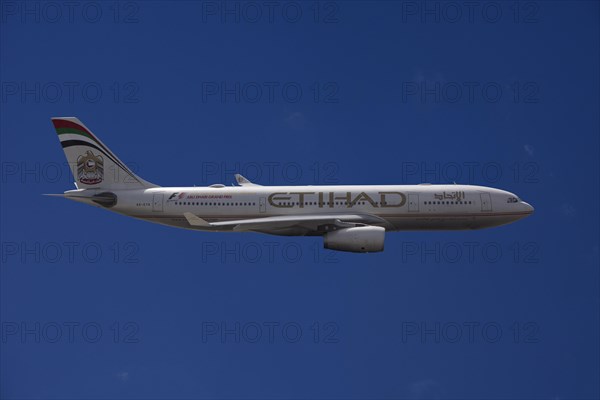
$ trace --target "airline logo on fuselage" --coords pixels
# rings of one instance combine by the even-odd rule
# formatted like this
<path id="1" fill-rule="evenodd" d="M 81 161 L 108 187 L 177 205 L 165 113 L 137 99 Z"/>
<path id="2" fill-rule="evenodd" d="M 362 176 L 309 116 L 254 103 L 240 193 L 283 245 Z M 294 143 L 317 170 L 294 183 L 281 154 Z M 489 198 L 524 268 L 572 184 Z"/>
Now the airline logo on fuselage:
<path id="1" fill-rule="evenodd" d="M 450 199 L 451 200 L 462 201 L 465 197 L 465 193 L 464 191 L 460 191 L 448 192 L 445 191 L 441 193 L 436 193 L 434 194 L 434 198 L 438 200 L 446 200 Z"/>
<path id="2" fill-rule="evenodd" d="M 234 196 L 229 195 L 217 194 L 212 194 L 210 195 L 193 193 L 179 192 L 174 192 L 168 197 L 167 201 L 193 200 L 218 199 L 230 199 Z"/>
<path id="3" fill-rule="evenodd" d="M 365 192 L 356 193 L 348 192 L 343 193 L 329 192 L 279 192 L 273 193 L 268 196 L 268 201 L 271 206 L 279 208 L 291 208 L 295 207 L 304 208 L 306 203 L 311 203 L 321 208 L 327 207 L 332 208 L 338 203 L 345 205 L 350 208 L 359 203 L 367 202 L 374 207 L 388 208 L 401 207 L 406 204 L 406 195 L 400 192 L 382 191 L 374 195 L 369 195 Z"/>

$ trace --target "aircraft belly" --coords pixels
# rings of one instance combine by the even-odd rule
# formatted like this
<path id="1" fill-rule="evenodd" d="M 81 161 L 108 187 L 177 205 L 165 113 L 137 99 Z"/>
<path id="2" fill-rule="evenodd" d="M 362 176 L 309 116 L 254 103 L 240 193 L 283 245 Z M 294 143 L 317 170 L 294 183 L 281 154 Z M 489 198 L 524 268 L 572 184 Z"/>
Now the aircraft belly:
<path id="1" fill-rule="evenodd" d="M 386 217 L 394 226 L 396 230 L 462 230 L 479 229 L 503 225 L 513 222 L 521 218 L 520 216 L 492 215 L 479 215 L 475 214 L 470 216 L 429 216 L 421 214 L 421 215 L 394 217 Z"/>
<path id="2" fill-rule="evenodd" d="M 368 224 L 383 226 L 388 230 L 406 231 L 415 230 L 462 230 L 479 229 L 507 224 L 522 218 L 522 216 L 494 215 L 487 214 L 483 215 L 446 215 L 442 216 L 423 213 L 392 215 L 388 216 L 380 215 L 378 216 L 390 224 L 380 223 L 370 223 Z M 229 226 L 213 227 L 191 226 L 187 219 L 182 215 L 158 215 L 133 216 L 139 219 L 164 225 L 187 229 L 209 231 L 218 231 L 225 232 L 235 230 Z M 275 227 L 250 229 L 250 231 L 281 236 L 309 236 L 322 235 L 327 230 L 312 228 L 299 224 L 295 226 Z M 203 216 L 209 223 L 229 220 L 234 217 L 216 216 Z"/>
<path id="3" fill-rule="evenodd" d="M 394 226 L 398 230 L 450 230 L 471 229 L 474 224 L 474 217 L 468 216 L 459 216 L 453 217 L 449 216 L 439 217 L 430 217 L 422 215 L 416 215 L 412 216 L 387 218 Z"/>

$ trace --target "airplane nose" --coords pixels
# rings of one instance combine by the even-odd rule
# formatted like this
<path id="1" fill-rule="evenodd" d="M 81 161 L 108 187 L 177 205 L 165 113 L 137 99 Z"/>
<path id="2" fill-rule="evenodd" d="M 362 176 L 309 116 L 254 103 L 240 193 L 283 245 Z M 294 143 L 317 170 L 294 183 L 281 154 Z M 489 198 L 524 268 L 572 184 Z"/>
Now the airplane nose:
<path id="1" fill-rule="evenodd" d="M 534 207 L 529 204 L 530 203 L 525 202 L 521 202 L 523 205 L 525 209 L 525 211 L 531 214 L 534 212 Z"/>

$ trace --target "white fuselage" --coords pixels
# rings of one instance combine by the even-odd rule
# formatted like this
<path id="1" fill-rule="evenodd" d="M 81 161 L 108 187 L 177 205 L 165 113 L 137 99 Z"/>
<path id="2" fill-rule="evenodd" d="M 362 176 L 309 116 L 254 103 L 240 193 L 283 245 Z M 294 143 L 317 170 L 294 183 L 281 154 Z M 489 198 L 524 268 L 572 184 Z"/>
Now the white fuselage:
<path id="1" fill-rule="evenodd" d="M 480 186 L 462 185 L 412 185 L 296 186 L 260 186 L 235 173 L 237 186 L 212 185 L 208 187 L 161 187 L 136 175 L 76 117 L 53 117 L 52 122 L 68 162 L 72 165 L 77 190 L 68 191 L 58 196 L 100 207 L 135 218 L 180 228 L 213 231 L 259 232 L 276 235 L 299 236 L 323 236 L 323 246 L 331 250 L 364 253 L 384 251 L 385 231 L 410 230 L 448 230 L 477 229 L 508 224 L 531 214 L 534 208 L 507 191 Z"/>
<path id="2" fill-rule="evenodd" d="M 191 213 L 209 222 L 240 220 L 279 216 L 350 214 L 367 214 L 378 217 L 380 221 L 374 224 L 384 227 L 387 231 L 402 230 L 444 230 L 477 229 L 502 225 L 516 221 L 532 213 L 534 208 L 510 192 L 487 187 L 468 185 L 439 185 L 422 184 L 418 185 L 292 186 L 261 186 L 255 185 L 226 187 L 221 185 L 210 187 L 162 187 L 143 189 L 110 190 L 117 197 L 116 204 L 106 208 L 112 211 L 148 221 L 183 228 L 215 231 L 232 230 L 225 228 L 191 226 L 182 214 Z M 76 196 L 71 199 L 99 206 L 88 197 L 107 191 L 86 189 L 84 197 Z M 281 234 L 293 235 L 308 233 L 292 230 Z M 83 193 L 77 190 L 64 193 L 70 199 L 70 194 Z"/>

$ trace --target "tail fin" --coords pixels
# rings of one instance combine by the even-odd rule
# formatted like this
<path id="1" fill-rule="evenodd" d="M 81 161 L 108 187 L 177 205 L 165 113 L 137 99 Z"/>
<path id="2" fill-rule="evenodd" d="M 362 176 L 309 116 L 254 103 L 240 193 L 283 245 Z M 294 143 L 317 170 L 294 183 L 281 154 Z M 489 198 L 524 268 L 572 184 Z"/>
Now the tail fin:
<path id="1" fill-rule="evenodd" d="M 75 179 L 75 183 L 78 189 L 96 188 L 105 189 L 125 189 L 148 188 L 157 186 L 142 179 L 136 175 L 122 162 L 81 122 L 76 117 L 57 117 L 52 120 L 70 167 Z"/>

